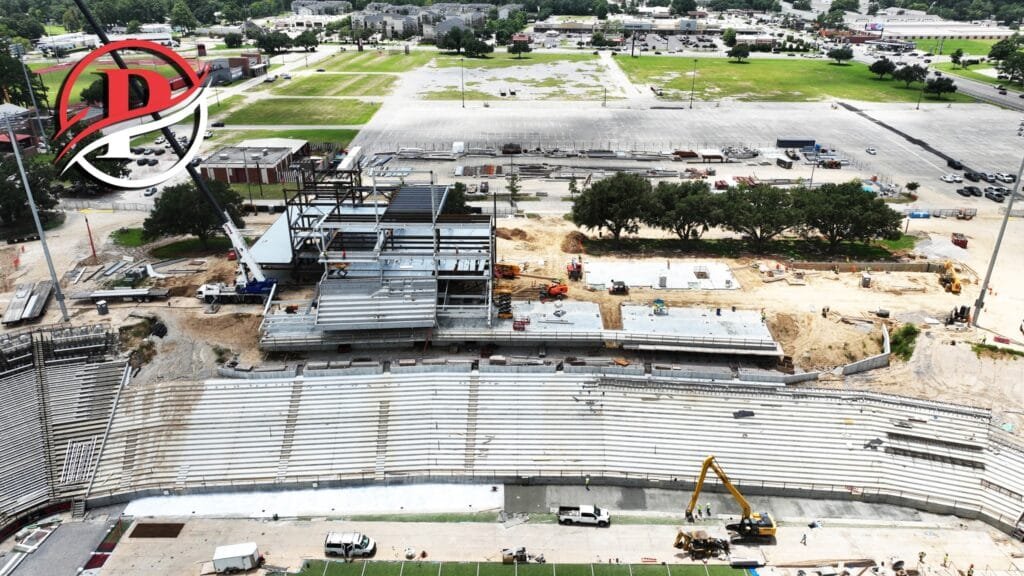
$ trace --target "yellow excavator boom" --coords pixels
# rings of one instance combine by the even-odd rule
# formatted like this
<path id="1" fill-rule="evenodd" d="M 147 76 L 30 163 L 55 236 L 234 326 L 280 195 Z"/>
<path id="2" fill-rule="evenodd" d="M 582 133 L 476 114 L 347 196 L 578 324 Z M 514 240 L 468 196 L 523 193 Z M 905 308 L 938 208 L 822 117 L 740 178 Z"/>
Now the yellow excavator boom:
<path id="1" fill-rule="evenodd" d="M 687 518 L 692 518 L 694 509 L 696 508 L 698 501 L 707 473 L 709 469 L 713 470 L 718 477 L 742 508 L 742 517 L 747 518 L 752 517 L 752 509 L 749 503 L 736 487 L 731 482 L 726 474 L 717 463 L 714 456 L 708 456 L 703 463 L 700 475 L 698 479 L 692 496 L 686 511 Z"/>

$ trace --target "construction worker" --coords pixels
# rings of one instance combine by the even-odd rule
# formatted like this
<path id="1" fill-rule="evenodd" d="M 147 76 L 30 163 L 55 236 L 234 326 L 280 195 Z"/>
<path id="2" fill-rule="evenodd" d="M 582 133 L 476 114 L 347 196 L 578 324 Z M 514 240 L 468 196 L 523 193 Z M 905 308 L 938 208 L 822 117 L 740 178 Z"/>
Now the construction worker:
<path id="1" fill-rule="evenodd" d="M 949 559 L 949 554 L 945 553 L 943 558 L 942 565 L 944 567 L 948 567 Z"/>
<path id="2" fill-rule="evenodd" d="M 711 508 L 710 504 L 707 504 L 706 507 L 706 515 L 710 520 L 711 516 Z"/>
<path id="3" fill-rule="evenodd" d="M 807 534 L 805 533 L 803 533 L 801 540 L 801 544 L 805 546 L 807 545 Z"/>
<path id="4" fill-rule="evenodd" d="M 974 565 L 972 564 L 968 567 L 967 576 L 973 576 L 974 574 Z"/>
<path id="5" fill-rule="evenodd" d="M 926 555 L 927 554 L 923 551 L 922 551 L 920 552 L 919 553 L 919 563 L 924 563 Z"/>
<path id="6" fill-rule="evenodd" d="M 585 487 L 586 491 L 590 491 L 590 477 L 588 474 L 585 478 Z"/>

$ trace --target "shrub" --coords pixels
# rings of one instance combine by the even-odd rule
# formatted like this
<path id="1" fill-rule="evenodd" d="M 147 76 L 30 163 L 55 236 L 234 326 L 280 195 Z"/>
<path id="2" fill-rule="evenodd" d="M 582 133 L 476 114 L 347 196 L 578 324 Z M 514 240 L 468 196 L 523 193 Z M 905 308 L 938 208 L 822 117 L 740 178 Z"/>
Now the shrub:
<path id="1" fill-rule="evenodd" d="M 890 341 L 891 353 L 905 361 L 909 360 L 913 354 L 917 338 L 921 331 L 913 324 L 905 324 L 891 334 Z"/>

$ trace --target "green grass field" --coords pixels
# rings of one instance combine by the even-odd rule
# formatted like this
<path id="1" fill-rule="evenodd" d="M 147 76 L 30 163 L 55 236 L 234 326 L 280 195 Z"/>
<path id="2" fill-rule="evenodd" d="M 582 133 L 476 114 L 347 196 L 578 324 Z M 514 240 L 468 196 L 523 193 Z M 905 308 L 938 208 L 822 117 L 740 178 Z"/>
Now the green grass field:
<path id="1" fill-rule="evenodd" d="M 1021 90 L 1021 84 L 1013 84 L 1005 80 L 1000 80 L 995 77 L 980 73 L 970 67 L 966 69 L 956 67 L 951 63 L 940 63 L 931 65 L 932 67 L 949 74 L 966 78 L 996 86 L 1001 84 L 1012 90 Z M 985 68 L 980 66 L 978 68 Z"/>
<path id="2" fill-rule="evenodd" d="M 775 101 L 794 102 L 841 98 L 877 102 L 915 102 L 920 94 L 920 84 L 906 88 L 904 84 L 890 79 L 880 80 L 868 71 L 866 65 L 858 63 L 841 66 L 825 61 L 761 59 L 741 64 L 723 58 L 703 58 L 698 60 L 695 88 L 698 100 L 712 100 L 729 97 L 745 101 Z M 623 58 L 615 59 L 634 83 L 660 86 L 665 90 L 666 99 L 683 99 L 688 97 L 691 86 L 691 60 L 653 57 Z M 971 98 L 962 94 L 944 95 L 943 101 L 970 102 Z"/>
<path id="3" fill-rule="evenodd" d="M 111 240 L 117 245 L 129 247 L 137 247 L 141 246 L 145 243 L 142 238 L 142 228 L 122 228 L 115 231 L 111 235 Z"/>
<path id="4" fill-rule="evenodd" d="M 203 248 L 198 238 L 192 237 L 164 245 L 153 249 L 149 252 L 154 258 L 165 259 L 183 257 L 195 257 L 221 253 L 231 248 L 231 243 L 229 239 L 223 236 L 218 236 L 209 238 L 207 247 Z"/>
<path id="5" fill-rule="evenodd" d="M 345 148 L 358 135 L 358 130 L 342 129 L 301 129 L 279 130 L 264 129 L 250 130 L 233 130 L 226 129 L 216 129 L 214 138 L 216 143 L 220 145 L 231 145 L 248 139 L 269 138 L 290 138 L 306 140 L 312 143 L 331 143 Z"/>
<path id="6" fill-rule="evenodd" d="M 356 562 L 350 563 L 320 560 L 307 560 L 297 576 L 596 576 L 745 576 L 747 571 L 734 569 L 725 565 L 676 564 L 670 565 L 636 564 L 533 564 L 507 565 L 493 563 L 453 562 L 449 563 L 411 561 L 407 562 Z"/>
<path id="7" fill-rule="evenodd" d="M 528 53 L 519 58 L 515 55 L 502 51 L 487 55 L 485 58 L 461 58 L 457 56 L 446 54 L 440 55 L 435 59 L 438 67 L 458 67 L 463 64 L 466 68 L 479 69 L 495 69 L 519 66 L 528 66 L 558 62 L 581 62 L 599 59 L 595 55 L 588 53 Z"/>
<path id="8" fill-rule="evenodd" d="M 976 56 L 987 56 L 992 45 L 996 43 L 996 40 L 947 39 L 942 41 L 942 54 L 948 55 L 960 48 L 965 54 Z M 930 52 L 935 54 L 939 54 L 939 47 L 940 41 L 935 39 L 929 39 L 909 38 L 907 39 L 915 42 L 917 50 L 921 52 Z"/>
<path id="9" fill-rule="evenodd" d="M 349 51 L 336 54 L 325 60 L 306 68 L 311 69 L 323 68 L 330 71 L 351 72 L 378 72 L 399 73 L 408 71 L 423 66 L 435 57 L 436 53 L 423 51 L 413 51 L 407 55 L 399 51 L 384 51 L 364 50 L 363 52 Z"/>
<path id="10" fill-rule="evenodd" d="M 386 74 L 318 74 L 276 84 L 271 90 L 272 94 L 290 96 L 382 96 L 388 94 L 397 80 L 397 76 Z"/>
<path id="11" fill-rule="evenodd" d="M 44 24 L 44 30 L 47 35 L 59 35 L 67 33 L 67 31 L 63 25 L 57 24 Z"/>
<path id="12" fill-rule="evenodd" d="M 456 88 L 436 90 L 421 93 L 421 98 L 425 100 L 461 100 L 463 94 L 461 90 Z M 493 100 L 497 98 L 497 95 L 484 92 L 479 90 L 467 89 L 464 95 L 466 100 Z"/>
<path id="13" fill-rule="evenodd" d="M 342 101 L 326 99 L 269 98 L 252 102 L 230 113 L 223 121 L 228 124 L 259 124 L 280 125 L 297 124 L 320 125 L 352 125 L 365 124 L 381 106 L 376 103 L 370 103 L 356 100 Z"/>
<path id="14" fill-rule="evenodd" d="M 231 183 L 229 186 L 242 197 L 245 202 L 248 202 L 251 193 L 254 202 L 261 200 L 276 199 L 284 199 L 284 184 L 259 184 L 254 182 L 251 185 L 246 183 Z"/>
<path id="15" fill-rule="evenodd" d="M 53 71 L 40 75 L 47 90 L 47 97 L 51 105 L 55 103 L 61 86 L 72 68 L 67 68 L 61 70 Z M 110 68 L 112 64 L 94 64 L 87 67 L 85 71 L 80 75 L 72 90 L 71 103 L 78 103 L 80 92 L 101 76 L 92 72 L 97 70 Z M 179 74 L 169 65 L 150 67 L 165 77 L 174 77 Z M 52 66 L 52 64 L 29 64 L 30 69 L 34 70 Z"/>

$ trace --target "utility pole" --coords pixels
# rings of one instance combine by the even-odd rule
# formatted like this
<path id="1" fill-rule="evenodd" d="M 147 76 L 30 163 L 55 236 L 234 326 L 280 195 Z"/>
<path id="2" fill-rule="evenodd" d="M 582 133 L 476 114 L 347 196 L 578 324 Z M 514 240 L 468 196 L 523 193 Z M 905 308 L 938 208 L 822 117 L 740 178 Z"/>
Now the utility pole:
<path id="1" fill-rule="evenodd" d="M 92 259 L 94 263 L 97 263 L 98 261 L 90 225 L 87 216 L 84 217 L 92 255 Z"/>
<path id="2" fill-rule="evenodd" d="M 70 318 L 65 305 L 64 296 L 59 283 L 47 245 L 44 232 L 23 163 L 21 153 L 9 115 L 5 113 L 4 118 L 10 141 L 29 205 L 36 227 L 55 292 L 55 296 L 64 322 L 69 322 Z"/>
<path id="3" fill-rule="evenodd" d="M 464 57 L 460 57 L 460 62 L 461 94 L 461 98 L 462 108 L 465 108 L 465 93 L 464 70 Z"/>
<path id="4" fill-rule="evenodd" d="M 697 63 L 698 61 L 695 57 L 694 61 L 693 69 L 691 77 L 691 91 L 689 103 L 689 109 L 693 109 L 693 103 L 695 87 L 696 73 Z"/>
<path id="5" fill-rule="evenodd" d="M 978 320 L 981 311 L 984 305 L 984 299 L 999 252 L 1016 195 L 1019 193 L 1021 185 L 1021 179 L 1024 174 L 1024 158 L 1022 160 L 1013 190 L 1009 197 L 1005 212 L 996 241 L 981 288 L 979 295 L 975 303 L 975 307 L 972 322 L 976 328 L 978 325 Z"/>

